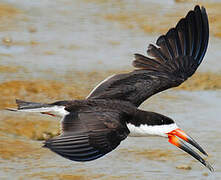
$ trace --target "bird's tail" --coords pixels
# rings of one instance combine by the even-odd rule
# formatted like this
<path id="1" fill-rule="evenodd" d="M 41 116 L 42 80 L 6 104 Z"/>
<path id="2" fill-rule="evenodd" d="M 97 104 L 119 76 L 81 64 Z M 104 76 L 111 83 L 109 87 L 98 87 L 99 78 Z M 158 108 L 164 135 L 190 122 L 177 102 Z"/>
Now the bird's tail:
<path id="1" fill-rule="evenodd" d="M 7 108 L 7 110 L 14 111 L 29 112 L 48 112 L 54 109 L 54 105 L 50 104 L 46 104 L 33 102 L 28 102 L 21 100 L 16 99 L 17 109 L 9 108 Z"/>
<path id="2" fill-rule="evenodd" d="M 53 116 L 57 116 L 62 117 L 68 114 L 68 111 L 65 110 L 65 106 L 70 102 L 68 101 L 58 101 L 51 104 L 41 103 L 32 102 L 28 102 L 16 99 L 17 109 L 9 108 L 5 109 L 10 111 L 25 112 L 40 112 L 40 113 L 49 115 Z"/>

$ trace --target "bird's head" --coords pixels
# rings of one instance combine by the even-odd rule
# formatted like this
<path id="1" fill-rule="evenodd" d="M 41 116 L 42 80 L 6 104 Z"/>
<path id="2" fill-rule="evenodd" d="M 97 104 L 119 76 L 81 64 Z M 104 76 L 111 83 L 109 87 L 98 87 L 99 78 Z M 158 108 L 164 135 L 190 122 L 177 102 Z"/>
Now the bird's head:
<path id="1" fill-rule="evenodd" d="M 155 136 L 159 136 L 168 138 L 169 143 L 170 143 L 176 146 L 186 152 L 199 161 L 211 171 L 213 171 L 213 169 L 211 165 L 206 161 L 197 153 L 191 148 L 187 145 L 187 143 L 191 144 L 193 146 L 197 149 L 203 154 L 207 156 L 209 156 L 207 154 L 199 144 L 191 137 L 181 129 L 178 126 L 172 119 L 162 115 L 155 113 L 150 112 L 152 113 L 148 113 L 147 119 L 143 119 L 143 121 L 140 121 L 140 124 L 128 124 L 128 127 L 130 131 L 130 136 L 151 136 L 149 135 Z"/>
<path id="2" fill-rule="evenodd" d="M 200 156 L 200 155 L 187 145 L 187 143 L 191 144 L 193 146 L 197 149 L 203 154 L 207 156 L 209 156 L 208 155 L 198 143 L 190 136 L 177 126 L 177 124 L 172 120 L 170 124 L 167 124 L 161 125 L 161 129 L 162 128 L 158 135 L 163 136 L 168 138 L 168 142 L 176 146 L 189 154 L 200 162 L 205 166 L 211 171 L 215 171 L 214 170 L 211 165 Z"/>

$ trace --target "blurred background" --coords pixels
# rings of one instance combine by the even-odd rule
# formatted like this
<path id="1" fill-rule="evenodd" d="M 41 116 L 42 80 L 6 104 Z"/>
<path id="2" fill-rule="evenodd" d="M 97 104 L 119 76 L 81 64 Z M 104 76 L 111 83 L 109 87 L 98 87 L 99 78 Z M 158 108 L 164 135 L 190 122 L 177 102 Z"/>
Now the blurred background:
<path id="1" fill-rule="evenodd" d="M 206 1 L 174 0 L 67 0 L 0 0 L 0 7 L 0 156 L 0 179 L 59 179 L 88 180 L 92 179 L 105 180 L 121 179 L 125 180 L 168 179 L 221 179 L 221 111 L 221 13 L 221 1 L 217 0 Z M 59 134 L 59 120 L 40 114 L 27 114 L 8 112 L 3 109 L 7 107 L 15 107 L 15 99 L 42 102 L 50 102 L 66 99 L 83 99 L 101 80 L 114 73 L 127 72 L 133 69 L 131 65 L 134 53 L 146 54 L 148 43 L 154 43 L 159 35 L 166 33 L 169 28 L 174 27 L 180 18 L 186 15 L 189 10 L 197 4 L 203 5 L 208 12 L 210 28 L 210 37 L 208 50 L 203 62 L 195 75 L 180 87 L 161 93 L 151 98 L 142 105 L 142 109 L 158 112 L 173 118 L 181 128 L 187 132 L 205 148 L 209 155 L 208 159 L 214 167 L 215 172 L 211 173 L 198 162 L 188 155 L 168 143 L 166 139 L 158 138 L 128 138 L 113 152 L 98 160 L 86 163 L 78 163 L 67 160 L 45 149 L 41 148 L 43 140 Z"/>

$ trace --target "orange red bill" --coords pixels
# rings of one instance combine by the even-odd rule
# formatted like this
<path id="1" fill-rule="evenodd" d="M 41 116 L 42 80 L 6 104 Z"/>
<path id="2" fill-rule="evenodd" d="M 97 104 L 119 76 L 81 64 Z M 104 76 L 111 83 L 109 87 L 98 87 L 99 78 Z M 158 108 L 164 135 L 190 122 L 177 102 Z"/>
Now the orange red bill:
<path id="1" fill-rule="evenodd" d="M 192 145 L 196 148 L 202 153 L 207 156 L 208 156 L 208 155 L 198 143 L 192 138 L 188 135 L 182 130 L 178 128 L 179 129 L 176 129 L 168 133 L 168 135 L 171 135 L 176 136 L 182 139 Z"/>
<path id="2" fill-rule="evenodd" d="M 213 167 L 206 161 L 197 153 L 193 150 L 184 142 L 185 141 L 192 145 L 205 155 L 208 156 L 208 155 L 196 141 L 185 133 L 183 130 L 179 129 L 176 129 L 172 131 L 168 133 L 167 132 L 169 140 L 168 141 L 172 144 L 178 147 L 186 152 L 199 161 L 211 171 L 214 171 Z M 183 141 L 181 139 L 185 140 Z"/>

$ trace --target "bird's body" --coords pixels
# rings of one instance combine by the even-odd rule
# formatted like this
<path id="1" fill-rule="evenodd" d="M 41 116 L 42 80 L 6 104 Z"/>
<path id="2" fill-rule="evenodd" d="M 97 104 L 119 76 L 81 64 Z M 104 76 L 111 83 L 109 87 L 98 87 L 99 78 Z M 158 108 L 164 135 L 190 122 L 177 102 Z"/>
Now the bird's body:
<path id="1" fill-rule="evenodd" d="M 128 136 L 144 136 L 157 135 L 161 132 L 163 136 L 167 137 L 165 133 L 178 128 L 176 124 L 169 118 L 158 113 L 145 111 L 139 109 L 128 101 L 103 99 L 89 99 L 87 100 L 60 101 L 50 104 L 41 104 L 17 100 L 17 104 L 19 105 L 19 109 L 24 111 L 37 110 L 39 107 L 42 113 L 46 113 L 50 115 L 59 116 L 64 117 L 62 118 L 61 127 L 62 135 L 46 141 L 44 146 L 49 148 L 53 151 L 69 159 L 77 161 L 88 161 L 102 156 L 116 148 L 120 143 L 123 140 Z M 65 151 L 70 151 L 72 152 L 77 150 L 81 153 L 81 147 L 85 148 L 84 144 L 80 144 L 85 142 L 85 138 L 81 143 L 79 137 L 84 136 L 87 140 L 88 146 L 96 146 L 99 151 L 99 157 L 97 150 L 95 154 L 88 152 L 84 152 L 85 157 L 82 156 L 82 153 L 76 154 L 70 154 Z M 74 142 L 76 137 L 78 139 L 77 146 Z"/>
<path id="2" fill-rule="evenodd" d="M 155 135 L 169 138 L 169 142 L 175 145 L 190 154 L 211 170 L 213 168 L 194 151 L 181 141 L 178 137 L 188 142 L 194 146 L 205 155 L 207 155 L 205 151 L 190 137 L 180 129 L 172 119 L 158 113 L 145 111 L 138 109 L 141 103 L 151 96 L 167 89 L 178 86 L 191 76 L 192 76 L 202 61 L 207 49 L 209 34 L 208 18 L 205 9 L 196 6 L 193 11 L 189 12 L 186 17 L 181 19 L 178 23 L 175 28 L 171 28 L 166 34 L 159 37 L 156 42 L 157 46 L 150 44 L 147 51 L 150 58 L 136 53 L 133 64 L 137 69 L 131 72 L 122 74 L 114 75 L 108 78 L 101 83 L 90 93 L 86 99 L 82 100 L 60 101 L 49 104 L 34 103 L 17 100 L 18 108 L 16 111 L 31 112 L 39 112 L 54 116 L 61 116 L 61 135 L 45 141 L 44 146 L 64 157 L 76 161 L 90 161 L 101 157 L 113 150 L 128 136 L 146 136 Z"/>

